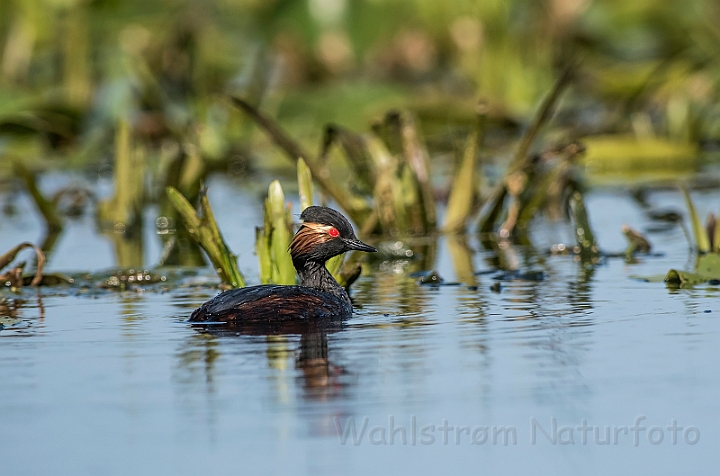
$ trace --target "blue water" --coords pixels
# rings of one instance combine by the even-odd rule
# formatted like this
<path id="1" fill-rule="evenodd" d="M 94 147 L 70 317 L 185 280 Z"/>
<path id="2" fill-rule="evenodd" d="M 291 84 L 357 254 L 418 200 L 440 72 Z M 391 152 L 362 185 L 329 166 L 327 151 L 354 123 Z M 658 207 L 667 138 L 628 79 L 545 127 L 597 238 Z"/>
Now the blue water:
<path id="1" fill-rule="evenodd" d="M 444 236 L 424 241 L 435 247 L 435 255 L 415 243 L 416 261 L 372 260 L 352 290 L 358 313 L 342 328 L 303 334 L 216 336 L 202 333 L 185 322 L 190 312 L 216 291 L 191 284 L 159 290 L 94 293 L 29 289 L 17 296 L 3 290 L 2 316 L 14 316 L 0 334 L 0 475 L 94 474 L 468 474 L 713 474 L 718 466 L 720 363 L 720 288 L 706 285 L 680 290 L 630 277 L 662 275 L 670 268 L 690 268 L 693 260 L 681 226 L 648 235 L 660 257 L 641 257 L 637 265 L 613 258 L 587 273 L 569 256 L 549 256 L 543 251 L 556 242 L 571 242 L 572 231 L 566 224 L 539 221 L 532 232 L 536 251 L 514 248 L 521 271 L 543 271 L 544 280 L 504 280 L 499 293 L 490 290 L 498 273 L 472 275 L 467 272 L 492 271 L 488 255 L 472 235 L 465 244 Z M 253 227 L 261 222 L 259 199 L 221 180 L 211 184 L 211 198 L 231 248 L 240 251 L 240 266 L 254 283 Z M 113 245 L 95 232 L 91 218 L 70 223 L 47 265 L 54 271 L 101 271 L 114 265 Z M 640 230 L 655 225 L 623 190 L 596 190 L 585 198 L 602 249 L 619 252 L 626 246 L 619 227 L 625 222 Z M 37 241 L 43 232 L 28 200 L 18 200 L 19 213 L 0 224 L 0 249 L 6 249 L 21 240 Z M 451 286 L 421 286 L 411 274 L 427 267 L 435 268 Z M 160 250 L 149 210 L 144 249 L 147 264 L 157 259 Z M 650 192 L 654 204 L 684 210 L 679 192 L 669 190 Z M 694 194 L 702 215 L 716 207 L 720 193 Z M 352 422 L 357 431 L 344 442 L 338 431 Z M 602 441 L 610 431 L 610 445 L 597 444 L 595 430 Z"/>

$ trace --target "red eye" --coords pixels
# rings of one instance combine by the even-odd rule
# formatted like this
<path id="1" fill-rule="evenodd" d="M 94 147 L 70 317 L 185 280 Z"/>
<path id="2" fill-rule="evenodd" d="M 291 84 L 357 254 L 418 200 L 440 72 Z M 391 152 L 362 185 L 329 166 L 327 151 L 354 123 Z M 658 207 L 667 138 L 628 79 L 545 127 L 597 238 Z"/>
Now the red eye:
<path id="1" fill-rule="evenodd" d="M 329 229 L 328 233 L 331 237 L 335 238 L 339 236 L 340 235 L 339 231 L 335 228 L 334 227 Z"/>

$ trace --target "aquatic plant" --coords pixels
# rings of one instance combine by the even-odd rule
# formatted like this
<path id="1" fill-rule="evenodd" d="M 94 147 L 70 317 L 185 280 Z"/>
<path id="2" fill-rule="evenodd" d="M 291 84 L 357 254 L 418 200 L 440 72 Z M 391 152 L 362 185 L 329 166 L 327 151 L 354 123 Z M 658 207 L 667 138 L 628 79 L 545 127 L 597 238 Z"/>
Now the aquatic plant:
<path id="1" fill-rule="evenodd" d="M 99 220 L 115 232 L 123 233 L 128 232 L 135 227 L 141 226 L 142 210 L 145 187 L 145 153 L 142 146 L 135 143 L 129 122 L 124 120 L 119 122 L 115 137 L 114 172 L 115 189 L 113 197 L 98 204 L 98 214 Z"/>
<path id="2" fill-rule="evenodd" d="M 687 287 L 702 283 L 711 282 L 715 284 L 720 281 L 720 256 L 716 253 L 709 253 L 709 254 L 698 256 L 695 265 L 695 269 L 691 272 L 674 269 L 669 270 L 664 280 L 667 285 L 671 287 Z"/>
<path id="3" fill-rule="evenodd" d="M 680 188 L 687 207 L 692 230 L 695 241 L 694 246 L 695 250 L 699 253 L 718 252 L 717 246 L 720 239 L 720 234 L 716 234 L 718 230 L 715 224 L 716 221 L 714 215 L 711 215 L 708 220 L 708 226 L 704 227 L 700 219 L 693 202 L 688 192 L 685 188 Z"/>
<path id="4" fill-rule="evenodd" d="M 303 159 L 319 186 L 349 215 L 352 220 L 359 224 L 365 222 L 372 213 L 370 206 L 362 197 L 357 196 L 332 179 L 328 169 L 323 163 L 311 160 L 309 154 L 305 152 L 301 146 L 291 138 L 287 134 L 277 123 L 262 113 L 243 99 L 232 97 L 233 103 L 247 113 L 256 123 L 262 127 L 277 146 L 281 148 L 294 163 L 299 159 Z"/>
<path id="5" fill-rule="evenodd" d="M 691 197 L 685 187 L 681 189 L 689 214 L 694 241 L 691 246 L 698 255 L 695 264 L 694 271 L 687 271 L 672 269 L 666 274 L 665 281 L 669 286 L 678 286 L 683 287 L 713 281 L 720 281 L 720 225 L 714 214 L 709 215 L 706 226 L 703 226 Z"/>
<path id="6" fill-rule="evenodd" d="M 64 226 L 64 221 L 59 212 L 57 204 L 57 200 L 50 200 L 43 195 L 37 184 L 37 174 L 29 170 L 25 165 L 18 161 L 13 164 L 15 174 L 20 178 L 44 221 L 45 225 L 45 236 L 40 247 L 45 256 L 50 254 L 62 231 Z"/>
<path id="7" fill-rule="evenodd" d="M 181 216 L 190 234 L 205 251 L 224 285 L 230 288 L 245 287 L 245 280 L 237 265 L 237 259 L 227 246 L 217 225 L 205 190 L 201 190 L 199 199 L 200 203 L 200 212 L 196 211 L 183 195 L 173 187 L 168 187 L 166 191 L 168 198 Z"/>
<path id="8" fill-rule="evenodd" d="M 538 160 L 536 156 L 529 154 L 530 149 L 541 130 L 552 117 L 558 102 L 563 92 L 571 82 L 573 70 L 569 67 L 564 69 L 558 77 L 553 87 L 538 107 L 529 125 L 516 145 L 512 160 L 508 166 L 503 177 L 490 193 L 483 207 L 484 211 L 481 215 L 479 222 L 478 229 L 481 233 L 491 233 L 495 231 L 495 224 L 502 214 L 506 201 L 509 202 L 507 209 L 507 217 L 498 230 L 499 237 L 506 238 L 510 236 L 518 222 L 518 218 L 522 216 L 524 221 L 529 220 L 533 214 L 522 211 L 532 204 L 531 211 L 536 209 L 535 203 L 532 199 L 532 190 L 528 192 L 536 180 L 536 176 Z M 538 193 L 545 193 L 547 188 L 540 189 Z"/>
<path id="9" fill-rule="evenodd" d="M 20 162 L 14 162 L 14 168 L 15 172 L 22 180 L 26 189 L 33 200 L 40 214 L 43 218 L 46 225 L 46 233 L 59 233 L 63 228 L 63 221 L 58 212 L 56 205 L 52 201 L 47 199 L 40 191 L 37 184 L 37 175 L 29 170 L 27 167 Z"/>
<path id="10" fill-rule="evenodd" d="M 481 102 L 477 109 L 478 120 L 474 129 L 467 137 L 460 163 L 456 166 L 450 189 L 443 227 L 443 231 L 450 233 L 464 233 L 467 228 L 467 222 L 480 206 L 480 179 L 478 169 L 479 151 L 482 147 L 486 127 L 487 115 L 487 105 Z"/>
<path id="11" fill-rule="evenodd" d="M 163 243 L 163 252 L 159 260 L 158 266 L 174 265 L 189 266 L 202 266 L 206 264 L 201 249 L 197 243 L 191 236 L 177 211 L 169 199 L 168 194 L 160 194 L 160 215 L 156 220 L 156 227 L 157 233 Z M 207 175 L 207 163 L 200 155 L 198 148 L 194 144 L 186 143 L 184 147 L 178 149 L 174 156 L 168 157 L 166 163 L 159 173 L 165 173 L 162 190 L 172 187 L 176 189 L 191 203 L 196 203 L 199 197 L 201 186 Z"/>
<path id="12" fill-rule="evenodd" d="M 260 280 L 262 284 L 295 284 L 296 274 L 288 249 L 293 232 L 293 225 L 290 205 L 286 204 L 284 194 L 279 181 L 275 180 L 270 184 L 264 206 L 264 225 L 256 228 L 256 239 L 255 250 L 258 257 Z M 215 221 L 205 190 L 200 190 L 200 214 L 196 211 L 184 196 L 175 187 L 167 187 L 166 191 L 169 200 L 180 215 L 190 235 L 204 250 L 213 264 L 224 285 L 230 287 L 245 287 L 244 278 L 237 267 L 237 260 L 227 246 Z M 329 261 L 327 266 L 341 285 L 347 287 L 359 276 L 360 264 L 356 261 L 349 261 L 349 265 L 341 269 L 343 259 L 342 255 Z M 298 162 L 298 181 L 302 208 L 312 205 L 313 189 L 311 172 L 301 158 Z"/>
<path id="13" fill-rule="evenodd" d="M 24 242 L 17 245 L 0 256 L 0 272 L 14 260 L 19 252 L 25 249 L 30 248 L 35 251 L 37 258 L 36 270 L 33 277 L 29 280 L 24 277 L 23 274 L 25 263 L 21 263 L 3 273 L 0 273 L 0 281 L 4 286 L 9 287 L 13 290 L 18 290 L 28 281 L 28 285 L 36 286 L 41 283 L 43 276 L 43 267 L 45 263 L 45 256 L 41 249 L 32 243 Z"/>
<path id="14" fill-rule="evenodd" d="M 625 252 L 625 256 L 626 262 L 631 263 L 635 262 L 633 257 L 637 253 L 644 253 L 646 254 L 650 252 L 652 248 L 651 244 L 647 238 L 643 234 L 627 225 L 623 225 L 621 230 L 628 242 L 628 246 Z"/>
<path id="15" fill-rule="evenodd" d="M 296 280 L 296 273 L 288 249 L 292 235 L 292 220 L 290 207 L 286 204 L 283 191 L 279 181 L 275 180 L 270 184 L 264 206 L 264 226 L 256 229 L 256 252 L 259 261 L 261 284 L 294 284 Z"/>
<path id="16" fill-rule="evenodd" d="M 580 126 L 588 135 L 611 131 L 634 132 L 631 138 L 639 147 L 606 149 L 605 136 L 594 142 L 588 154 L 589 163 L 607 165 L 630 149 L 643 153 L 662 140 L 688 147 L 681 150 L 689 161 L 701 140 L 718 139 L 717 90 L 718 12 L 705 0 L 692 0 L 686 8 L 656 0 L 629 7 L 620 4 L 580 3 L 570 8 L 537 5 L 515 0 L 482 4 L 459 2 L 440 6 L 417 0 L 406 2 L 358 2 L 351 8 L 340 8 L 332 29 L 314 9 L 282 8 L 255 2 L 210 2 L 212 9 L 174 0 L 149 0 L 138 2 L 64 2 L 4 2 L 0 7 L 0 134 L 13 139 L 2 147 L 26 162 L 55 153 L 70 167 L 83 167 L 102 158 L 119 118 L 132 118 L 131 127 L 151 159 L 151 148 L 163 141 L 182 143 L 188 132 L 195 131 L 204 156 L 218 162 L 229 161 L 235 144 L 248 141 L 247 123 L 227 113 L 219 96 L 232 92 L 272 113 L 297 136 L 329 121 L 352 125 L 356 130 L 382 107 L 401 107 L 414 112 L 423 121 L 465 121 L 472 116 L 473 97 L 485 96 L 496 122 L 516 123 L 531 113 L 534 104 L 552 84 L 557 62 L 578 51 L 583 55 L 586 74 L 580 78 L 579 109 L 593 103 L 592 122 Z M 383 19 L 370 28 L 362 28 L 366 18 Z M 637 51 L 654 44 L 639 58 Z M 622 143 L 619 133 L 609 139 Z M 630 35 L 643 41 L 624 41 Z"/>
<path id="17" fill-rule="evenodd" d="M 232 102 L 247 113 L 285 153 L 293 161 L 303 159 L 317 184 L 328 195 L 359 225 L 362 235 L 371 233 L 399 235 L 429 233 L 436 229 L 435 199 L 430 179 L 429 155 L 421 140 L 414 117 L 406 113 L 390 112 L 373 127 L 373 135 L 356 134 L 336 125 L 327 125 L 321 150 L 315 160 L 273 120 L 243 99 L 234 97 Z M 330 149 L 335 142 L 339 144 L 344 152 L 353 175 L 350 180 L 355 186 L 345 187 L 334 179 L 326 165 L 326 160 Z M 389 151 L 393 145 L 397 149 L 395 154 Z"/>
<path id="18" fill-rule="evenodd" d="M 570 205 L 572 213 L 575 232 L 575 236 L 577 241 L 577 254 L 583 264 L 588 265 L 596 264 L 600 256 L 600 251 L 595 239 L 594 233 L 590 225 L 588 216 L 583 197 L 581 193 L 576 191 L 570 197 Z"/>

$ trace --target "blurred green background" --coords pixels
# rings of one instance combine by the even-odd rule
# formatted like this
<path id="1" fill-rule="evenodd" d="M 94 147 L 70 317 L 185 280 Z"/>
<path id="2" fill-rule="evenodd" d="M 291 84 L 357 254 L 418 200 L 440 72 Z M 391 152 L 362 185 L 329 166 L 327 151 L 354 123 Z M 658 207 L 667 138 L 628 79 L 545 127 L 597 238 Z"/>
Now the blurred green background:
<path id="1" fill-rule="evenodd" d="M 453 146 L 454 130 L 468 126 L 478 99 L 488 101 L 489 115 L 497 129 L 513 135 L 526 123 L 539 99 L 551 87 L 559 68 L 571 58 L 582 66 L 557 122 L 576 136 L 627 132 L 711 148 L 720 137 L 717 101 L 720 72 L 720 4 L 707 0 L 684 1 L 497 0 L 444 2 L 425 0 L 7 0 L 0 2 L 0 177 L 10 174 L 9 158 L 22 160 L 34 167 L 76 167 L 100 162 L 111 153 L 113 133 L 119 120 L 129 120 L 135 137 L 155 153 L 189 138 L 199 146 L 201 157 L 223 169 L 245 167 L 268 143 L 227 101 L 228 94 L 244 97 L 286 127 L 297 139 L 316 150 L 324 124 L 334 122 L 355 130 L 367 130 L 369 123 L 390 108 L 404 108 L 419 116 L 431 151 Z M 269 162 L 278 153 L 268 149 Z"/>

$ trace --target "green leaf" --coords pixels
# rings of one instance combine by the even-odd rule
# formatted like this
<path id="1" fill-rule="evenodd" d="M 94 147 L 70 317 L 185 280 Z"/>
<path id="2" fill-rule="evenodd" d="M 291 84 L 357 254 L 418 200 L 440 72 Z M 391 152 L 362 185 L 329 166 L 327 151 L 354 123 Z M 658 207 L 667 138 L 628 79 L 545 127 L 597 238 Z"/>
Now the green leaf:
<path id="1" fill-rule="evenodd" d="M 705 253 L 710 251 L 710 243 L 705 229 L 697 213 L 691 198 L 686 189 L 681 188 L 690 216 L 691 224 L 696 243 L 697 252 Z"/>
<path id="2" fill-rule="evenodd" d="M 720 280 L 720 255 L 716 254 L 706 254 L 698 258 L 695 272 L 688 272 L 680 270 L 671 269 L 665 277 L 665 282 L 670 285 L 684 287 L 688 287 L 697 284 L 705 283 L 710 280 Z"/>
<path id="3" fill-rule="evenodd" d="M 574 192 L 570 198 L 570 202 L 572 213 L 574 219 L 575 233 L 580 253 L 580 258 L 583 263 L 596 263 L 600 255 L 599 248 L 595 240 L 594 234 L 589 224 L 589 220 L 582 195 L 578 192 Z"/>
<path id="4" fill-rule="evenodd" d="M 476 172 L 478 152 L 479 132 L 474 130 L 467 139 L 462 159 L 455 173 L 450 191 L 444 225 L 444 231 L 456 233 L 465 231 L 467 221 L 472 213 L 479 194 L 478 189 L 478 177 Z"/>
<path id="5" fill-rule="evenodd" d="M 707 279 L 720 279 L 720 255 L 716 254 L 706 254 L 698 258 L 696 266 L 696 271 L 697 273 L 707 277 Z"/>
<path id="6" fill-rule="evenodd" d="M 170 201 L 181 216 L 190 235 L 206 252 L 223 283 L 234 288 L 245 286 L 245 280 L 237 265 L 236 257 L 230 250 L 224 240 L 216 222 L 206 194 L 201 192 L 201 204 L 202 218 L 181 193 L 173 187 L 167 187 L 166 192 Z"/>
<path id="7" fill-rule="evenodd" d="M 587 137 L 581 139 L 588 149 L 582 163 L 593 173 L 599 173 L 615 171 L 652 170 L 670 170 L 674 171 L 691 168 L 697 159 L 697 146 L 685 143 L 674 142 L 663 138 L 645 138 L 639 139 L 635 136 L 621 135 L 608 135 Z"/>
<path id="8" fill-rule="evenodd" d="M 297 164 L 297 172 L 301 210 L 305 209 L 313 204 L 313 188 L 312 175 L 310 169 L 302 158 L 299 158 Z"/>
<path id="9" fill-rule="evenodd" d="M 277 179 L 270 184 L 268 192 L 267 207 L 272 228 L 271 232 L 270 247 L 273 261 L 275 265 L 274 269 L 273 282 L 277 284 L 294 284 L 296 281 L 296 275 L 292 260 L 288 250 L 291 238 L 291 224 L 286 208 L 284 194 L 281 185 Z"/>
<path id="10" fill-rule="evenodd" d="M 263 284 L 268 284 L 272 283 L 272 275 L 273 265 L 268 236 L 264 232 L 265 228 L 257 227 L 256 230 L 256 236 L 255 249 L 259 264 L 260 278 L 260 282 Z"/>

